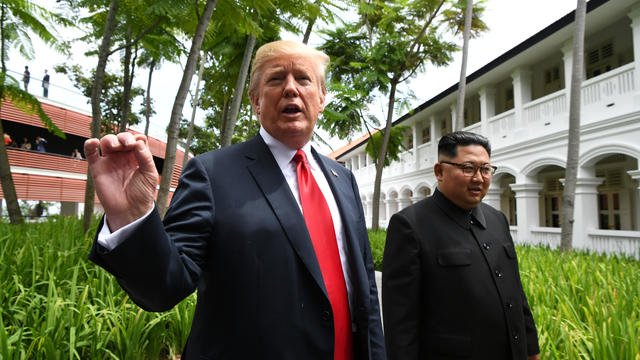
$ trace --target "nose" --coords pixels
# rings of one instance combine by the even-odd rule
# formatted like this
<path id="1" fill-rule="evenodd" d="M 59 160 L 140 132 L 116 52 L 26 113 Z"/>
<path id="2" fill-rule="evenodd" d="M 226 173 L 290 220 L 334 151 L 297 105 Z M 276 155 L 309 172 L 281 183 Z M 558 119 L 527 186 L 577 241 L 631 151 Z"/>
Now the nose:
<path id="1" fill-rule="evenodd" d="M 283 94 L 286 97 L 295 97 L 298 95 L 298 91 L 296 85 L 295 78 L 292 74 L 288 74 L 285 79 L 284 83 Z"/>
<path id="2" fill-rule="evenodd" d="M 480 168 L 476 168 L 476 170 L 473 175 L 471 180 L 474 182 L 479 182 L 481 183 L 485 181 L 485 178 L 482 176 Z"/>

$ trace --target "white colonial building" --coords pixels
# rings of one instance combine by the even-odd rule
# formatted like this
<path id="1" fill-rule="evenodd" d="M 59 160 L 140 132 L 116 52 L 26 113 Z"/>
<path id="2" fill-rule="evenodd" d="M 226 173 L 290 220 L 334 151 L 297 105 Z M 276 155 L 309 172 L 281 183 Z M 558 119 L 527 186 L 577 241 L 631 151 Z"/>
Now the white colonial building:
<path id="1" fill-rule="evenodd" d="M 569 84 L 571 75 L 573 22 L 574 14 L 570 13 L 467 77 L 464 130 L 480 133 L 489 138 L 493 147 L 492 163 L 498 166 L 485 202 L 503 211 L 509 219 L 513 238 L 517 243 L 546 244 L 556 248 L 560 240 L 560 206 L 567 149 Z M 578 181 L 575 207 L 574 248 L 621 253 L 640 258 L 640 75 L 636 59 L 640 59 L 640 0 L 593 0 L 588 3 L 585 44 L 585 69 L 582 87 L 581 136 Z M 380 223 L 385 227 L 391 215 L 429 195 L 437 185 L 432 166 L 437 160 L 437 143 L 442 135 L 454 130 L 457 86 L 453 86 L 394 122 L 411 127 L 406 151 L 383 172 L 380 208 Z M 366 136 L 331 154 L 356 174 L 368 224 L 371 220 L 375 165 L 365 152 Z"/>

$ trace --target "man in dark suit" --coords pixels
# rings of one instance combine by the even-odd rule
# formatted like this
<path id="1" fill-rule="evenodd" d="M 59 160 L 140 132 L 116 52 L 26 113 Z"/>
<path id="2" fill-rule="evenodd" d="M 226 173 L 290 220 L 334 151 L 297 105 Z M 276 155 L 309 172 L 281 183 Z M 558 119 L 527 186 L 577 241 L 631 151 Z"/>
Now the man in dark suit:
<path id="1" fill-rule="evenodd" d="M 182 357 L 189 359 L 384 359 L 385 355 L 372 259 L 359 192 L 353 175 L 337 163 L 316 153 L 309 143 L 319 113 L 323 110 L 325 97 L 324 74 L 329 59 L 325 54 L 295 42 L 280 41 L 264 45 L 257 52 L 252 66 L 249 95 L 261 123 L 260 135 L 246 142 L 195 157 L 186 165 L 163 223 L 153 205 L 157 173 L 144 136 L 123 133 L 85 142 L 85 153 L 106 215 L 89 258 L 111 272 L 135 302 L 149 311 L 166 311 L 197 288 L 198 298 L 192 328 Z"/>
<path id="2" fill-rule="evenodd" d="M 390 360 L 445 359 L 537 359 L 539 351 L 535 324 L 520 279 L 515 249 L 506 218 L 502 213 L 481 202 L 487 192 L 496 167 L 490 164 L 490 144 L 482 135 L 459 131 L 442 136 L 438 146 L 438 162 L 433 166 L 438 185 L 433 195 L 392 216 L 387 231 L 382 276 L 382 298 L 387 355 Z"/>

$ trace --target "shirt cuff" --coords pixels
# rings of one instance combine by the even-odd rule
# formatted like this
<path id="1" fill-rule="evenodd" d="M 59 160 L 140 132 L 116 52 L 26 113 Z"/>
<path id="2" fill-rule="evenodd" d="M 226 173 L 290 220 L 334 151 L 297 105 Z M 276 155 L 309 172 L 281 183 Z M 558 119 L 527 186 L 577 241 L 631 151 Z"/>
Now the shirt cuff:
<path id="1" fill-rule="evenodd" d="M 110 251 L 117 247 L 120 244 L 136 229 L 136 227 L 152 213 L 155 207 L 154 205 L 146 214 L 127 225 L 119 229 L 112 233 L 109 229 L 106 214 L 104 216 L 104 221 L 102 226 L 98 233 L 97 242 L 106 249 Z"/>

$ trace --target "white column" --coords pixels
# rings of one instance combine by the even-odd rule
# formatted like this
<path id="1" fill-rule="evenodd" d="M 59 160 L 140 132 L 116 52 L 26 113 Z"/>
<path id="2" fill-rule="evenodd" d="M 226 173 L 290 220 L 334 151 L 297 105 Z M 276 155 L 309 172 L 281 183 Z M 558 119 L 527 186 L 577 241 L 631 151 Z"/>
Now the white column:
<path id="1" fill-rule="evenodd" d="M 633 209 L 635 213 L 635 224 L 634 230 L 639 232 L 640 228 L 640 170 L 626 171 L 631 177 L 632 179 L 636 180 L 637 184 L 637 190 L 635 194 L 635 201 L 632 201 L 632 204 L 635 204 L 635 209 Z"/>
<path id="2" fill-rule="evenodd" d="M 604 180 L 604 178 L 588 177 L 590 178 L 577 178 L 574 207 L 574 217 L 575 221 L 573 225 L 573 248 L 578 249 L 589 249 L 588 233 L 590 230 L 598 229 L 599 225 L 598 212 L 598 193 L 597 188 Z"/>
<path id="3" fill-rule="evenodd" d="M 390 219 L 390 217 L 394 214 L 393 207 L 396 203 L 396 200 L 394 199 L 388 199 L 385 201 L 386 205 L 386 219 Z"/>
<path id="4" fill-rule="evenodd" d="M 407 207 L 411 204 L 411 199 L 409 198 L 401 198 L 397 200 L 398 204 L 398 211 L 400 211 Z"/>
<path id="5" fill-rule="evenodd" d="M 517 213 L 517 230 L 518 242 L 523 243 L 530 242 L 531 236 L 531 227 L 539 226 L 539 200 L 540 192 L 543 188 L 543 184 L 535 183 L 522 183 L 520 184 L 510 184 L 511 189 L 515 192 Z"/>
<path id="6" fill-rule="evenodd" d="M 456 128 L 456 124 L 457 118 L 456 114 L 457 110 L 457 102 L 453 102 L 450 106 L 451 122 L 451 129 L 452 133 L 453 131 L 462 130 Z"/>
<path id="7" fill-rule="evenodd" d="M 499 188 L 499 184 L 496 184 L 492 183 L 489 188 L 487 193 L 483 200 L 483 202 L 491 206 L 500 211 L 500 200 L 503 189 Z"/>
<path id="8" fill-rule="evenodd" d="M 436 122 L 436 117 L 435 115 L 431 115 L 429 121 L 430 121 L 430 125 L 431 147 L 431 154 L 435 155 L 436 157 L 435 161 L 437 161 L 437 148 L 439 139 L 441 135 L 441 131 L 440 131 L 439 127 L 436 126 L 437 120 Z"/>
<path id="9" fill-rule="evenodd" d="M 563 45 L 561 49 L 563 54 L 564 78 L 564 89 L 566 93 L 567 103 L 567 109 L 569 108 L 568 103 L 569 99 L 569 95 L 571 80 L 573 60 L 573 46 L 572 39 L 568 39 Z"/>
<path id="10" fill-rule="evenodd" d="M 481 130 L 482 134 L 488 137 L 491 135 L 488 131 L 488 123 L 489 119 L 495 116 L 495 88 L 484 86 L 479 91 L 480 106 L 481 126 Z"/>
<path id="11" fill-rule="evenodd" d="M 636 4 L 627 15 L 631 20 L 632 36 L 635 67 L 635 73 L 634 80 L 635 92 L 638 93 L 640 92 L 640 71 L 639 67 L 640 63 L 640 5 Z"/>
<path id="12" fill-rule="evenodd" d="M 511 75 L 513 82 L 514 104 L 516 119 L 516 124 L 521 126 L 525 124 L 523 109 L 524 105 L 531 101 L 531 71 L 523 68 L 517 68 Z"/>

